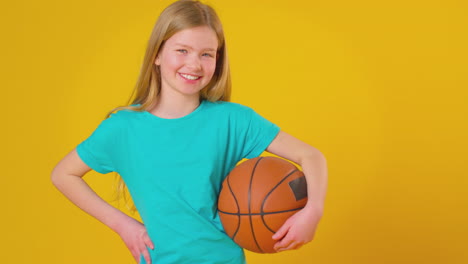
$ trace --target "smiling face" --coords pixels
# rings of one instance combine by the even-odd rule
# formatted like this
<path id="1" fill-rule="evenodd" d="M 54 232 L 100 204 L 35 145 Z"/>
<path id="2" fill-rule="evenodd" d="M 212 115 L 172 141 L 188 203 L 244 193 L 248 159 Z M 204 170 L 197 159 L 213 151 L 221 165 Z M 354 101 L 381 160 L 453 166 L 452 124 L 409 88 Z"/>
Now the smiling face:
<path id="1" fill-rule="evenodd" d="M 199 96 L 199 92 L 209 83 L 215 71 L 218 42 L 217 36 L 213 30 L 207 26 L 200 26 L 179 31 L 165 42 L 154 63 L 160 67 L 161 79 L 161 92 L 166 94 L 173 93 L 178 93 L 187 96 Z"/>

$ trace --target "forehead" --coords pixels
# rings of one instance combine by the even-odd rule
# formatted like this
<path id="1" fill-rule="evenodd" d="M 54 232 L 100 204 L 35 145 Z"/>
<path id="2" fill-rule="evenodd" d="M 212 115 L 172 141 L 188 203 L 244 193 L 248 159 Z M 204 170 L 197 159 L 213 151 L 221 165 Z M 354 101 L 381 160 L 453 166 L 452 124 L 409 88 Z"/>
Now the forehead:
<path id="1" fill-rule="evenodd" d="M 212 49 L 216 50 L 218 46 L 218 40 L 216 34 L 212 29 L 207 26 L 200 26 L 202 27 L 197 27 L 185 29 L 180 31 L 176 33 L 167 40 L 166 43 L 171 46 L 178 45 L 190 47 L 196 49 Z"/>

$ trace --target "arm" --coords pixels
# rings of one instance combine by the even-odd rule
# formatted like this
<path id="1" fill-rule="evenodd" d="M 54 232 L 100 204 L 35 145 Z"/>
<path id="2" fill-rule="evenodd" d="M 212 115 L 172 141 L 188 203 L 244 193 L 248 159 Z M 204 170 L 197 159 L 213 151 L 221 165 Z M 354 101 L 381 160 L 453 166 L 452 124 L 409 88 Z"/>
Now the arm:
<path id="1" fill-rule="evenodd" d="M 112 206 L 97 195 L 82 178 L 91 168 L 86 165 L 80 158 L 74 149 L 58 163 L 51 173 L 51 179 L 54 186 L 68 198 L 72 202 L 77 206 L 107 226 L 120 235 L 138 262 L 141 253 L 146 258 L 147 263 L 151 263 L 145 244 L 149 245 L 152 249 L 154 247 L 146 233 L 146 230 L 142 224 Z M 141 243 L 142 239 L 145 243 Z"/>
<path id="2" fill-rule="evenodd" d="M 315 148 L 305 143 L 282 131 L 281 131 L 266 150 L 271 153 L 292 161 L 300 165 L 302 168 L 307 181 L 308 197 L 308 201 L 306 207 L 291 217 L 277 232 L 272 238 L 279 240 L 274 247 L 278 251 L 293 249 L 297 249 L 304 244 L 309 242 L 313 239 L 317 225 L 323 213 L 327 184 L 327 173 L 328 175 L 326 160 L 322 153 Z"/>

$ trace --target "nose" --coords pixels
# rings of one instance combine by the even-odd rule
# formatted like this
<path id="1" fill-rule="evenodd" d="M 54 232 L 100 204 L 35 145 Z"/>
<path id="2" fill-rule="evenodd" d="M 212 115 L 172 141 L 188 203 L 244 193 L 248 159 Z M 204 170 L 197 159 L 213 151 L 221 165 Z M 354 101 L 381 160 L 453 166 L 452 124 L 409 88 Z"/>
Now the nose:
<path id="1" fill-rule="evenodd" d="M 200 59 L 197 55 L 193 54 L 190 57 L 189 55 L 186 62 L 186 66 L 191 69 L 193 70 L 197 70 L 197 71 L 201 69 L 201 63 Z"/>

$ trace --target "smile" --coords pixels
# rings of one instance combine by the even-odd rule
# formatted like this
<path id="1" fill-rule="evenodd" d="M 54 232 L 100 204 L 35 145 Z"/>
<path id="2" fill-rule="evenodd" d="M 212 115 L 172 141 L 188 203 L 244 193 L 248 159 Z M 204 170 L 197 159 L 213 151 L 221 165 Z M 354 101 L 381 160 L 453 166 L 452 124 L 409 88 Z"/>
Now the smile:
<path id="1" fill-rule="evenodd" d="M 197 76 L 185 74 L 180 73 L 181 76 L 186 79 L 191 80 L 197 80 L 201 78 L 201 76 Z"/>

